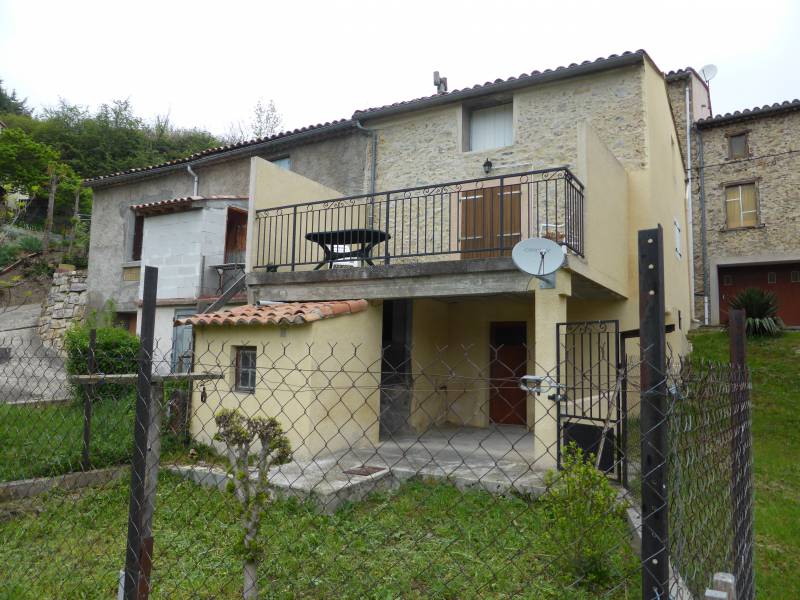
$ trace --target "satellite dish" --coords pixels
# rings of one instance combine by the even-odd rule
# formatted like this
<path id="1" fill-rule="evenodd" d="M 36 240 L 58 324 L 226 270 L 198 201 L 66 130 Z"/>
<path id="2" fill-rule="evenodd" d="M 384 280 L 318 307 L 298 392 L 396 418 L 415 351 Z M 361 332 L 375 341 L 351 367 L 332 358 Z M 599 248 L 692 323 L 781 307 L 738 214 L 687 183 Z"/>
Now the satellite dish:
<path id="1" fill-rule="evenodd" d="M 530 238 L 517 243 L 512 250 L 512 259 L 516 267 L 523 272 L 539 277 L 551 275 L 564 264 L 564 251 L 561 245 L 547 238 Z"/>
<path id="2" fill-rule="evenodd" d="M 701 68 L 700 73 L 706 82 L 707 83 L 716 76 L 718 71 L 717 67 L 713 64 L 707 64 Z"/>

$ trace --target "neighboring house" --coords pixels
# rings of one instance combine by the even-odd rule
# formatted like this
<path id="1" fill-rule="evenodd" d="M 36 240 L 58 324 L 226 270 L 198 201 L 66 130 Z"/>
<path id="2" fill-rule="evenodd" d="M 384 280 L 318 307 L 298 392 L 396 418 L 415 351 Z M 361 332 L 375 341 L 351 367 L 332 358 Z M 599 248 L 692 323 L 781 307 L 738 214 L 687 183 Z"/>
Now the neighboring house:
<path id="1" fill-rule="evenodd" d="M 696 124 L 697 137 L 702 149 L 697 166 L 697 194 L 699 201 L 695 206 L 695 231 L 696 261 L 695 287 L 706 292 L 707 304 L 706 323 L 726 323 L 730 300 L 740 291 L 748 287 L 756 287 L 774 292 L 778 299 L 780 316 L 787 325 L 800 327 L 800 144 L 800 99 L 698 120 Z"/>
<path id="2" fill-rule="evenodd" d="M 557 323 L 608 320 L 629 331 L 638 328 L 637 231 L 662 225 L 665 243 L 666 319 L 672 330 L 668 337 L 674 355 L 686 352 L 691 306 L 686 189 L 680 137 L 672 113 L 686 109 L 669 98 L 666 79 L 645 52 L 640 51 L 356 112 L 352 121 L 373 136 L 363 168 L 351 179 L 364 181 L 366 193 L 323 178 L 279 168 L 257 157 L 250 158 L 247 282 L 249 318 L 235 312 L 197 316 L 204 346 L 197 355 L 223 343 L 228 350 L 219 365 L 227 372 L 216 393 L 194 398 L 195 407 L 204 402 L 204 433 L 213 435 L 208 416 L 228 398 L 253 398 L 253 405 L 282 418 L 289 429 L 296 427 L 283 402 L 302 412 L 311 430 L 316 430 L 315 414 L 324 417 L 313 394 L 281 396 L 259 378 L 249 387 L 238 384 L 258 367 L 259 352 L 245 352 L 281 335 L 300 345 L 313 338 L 318 344 L 362 342 L 359 365 L 381 365 L 379 409 L 350 436 L 341 433 L 336 444 L 359 444 L 376 432 L 421 431 L 440 425 L 483 427 L 523 426 L 534 433 L 537 465 L 543 468 L 555 465 L 556 404 L 545 397 L 515 393 L 494 376 L 500 346 L 514 365 L 512 375 L 536 374 L 554 377 L 564 354 L 556 328 Z M 339 329 L 299 320 L 296 328 L 281 328 L 280 320 L 255 318 L 257 301 L 281 302 L 290 315 L 304 313 L 304 303 L 319 302 L 325 306 L 360 298 L 358 319 L 369 325 Z M 529 237 L 547 237 L 562 244 L 567 260 L 550 287 L 516 270 L 509 256 L 514 243 Z M 417 391 L 418 367 L 435 360 L 451 365 L 465 365 L 483 375 L 480 384 Z M 397 377 L 397 365 L 412 365 L 407 377 Z M 602 349 L 608 360 L 619 340 Z M 360 166 L 342 160 L 342 171 Z M 334 320 L 344 325 L 356 315 Z"/>
<path id="3" fill-rule="evenodd" d="M 191 327 L 173 328 L 174 319 L 197 313 L 199 301 L 217 298 L 243 274 L 246 242 L 247 198 L 220 196 L 194 196 L 140 204 L 131 207 L 134 217 L 133 258 L 143 265 L 159 267 L 155 332 L 155 353 L 161 370 L 188 371 L 191 365 Z M 141 266 L 123 267 L 123 281 L 141 281 Z M 141 288 L 137 299 L 141 300 Z M 236 302 L 235 296 L 228 301 Z"/>

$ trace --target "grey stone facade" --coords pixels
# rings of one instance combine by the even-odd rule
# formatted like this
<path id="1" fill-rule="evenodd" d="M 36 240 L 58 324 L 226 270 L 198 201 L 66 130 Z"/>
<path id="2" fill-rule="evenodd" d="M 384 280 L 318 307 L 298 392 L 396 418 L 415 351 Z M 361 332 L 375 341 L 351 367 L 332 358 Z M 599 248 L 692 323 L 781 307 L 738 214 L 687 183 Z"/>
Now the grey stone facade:
<path id="1" fill-rule="evenodd" d="M 800 153 L 796 143 L 800 138 L 800 110 L 759 112 L 734 119 L 717 118 L 698 122 L 697 133 L 702 138 L 703 166 L 695 186 L 697 197 L 703 199 L 695 203 L 695 223 L 701 223 L 704 210 L 706 227 L 706 284 L 703 280 L 704 268 L 701 227 L 695 227 L 695 284 L 697 289 L 705 291 L 709 298 L 710 320 L 712 324 L 719 322 L 717 268 L 726 265 L 765 264 L 779 262 L 800 261 Z M 726 224 L 725 201 L 725 186 L 737 182 L 755 182 L 758 203 L 758 224 L 752 227 L 729 229 Z M 734 161 L 728 157 L 728 136 L 747 132 L 748 156 Z M 697 313 L 703 315 L 701 305 Z"/>
<path id="2" fill-rule="evenodd" d="M 184 164 L 137 177 L 126 176 L 119 184 L 113 178 L 91 182 L 94 193 L 88 269 L 89 305 L 100 308 L 109 300 L 113 300 L 119 312 L 135 312 L 139 288 L 139 281 L 123 281 L 122 268 L 130 263 L 133 236 L 134 216 L 130 209 L 131 205 L 193 195 L 194 180 Z M 255 154 L 269 160 L 289 156 L 293 171 L 338 190 L 343 194 L 362 193 L 369 137 L 358 131 L 349 134 L 307 143 L 294 147 L 285 144 L 272 154 L 239 152 L 232 158 L 223 154 L 215 161 L 191 166 L 198 177 L 198 196 L 226 195 L 248 197 L 250 176 L 250 157 Z"/>

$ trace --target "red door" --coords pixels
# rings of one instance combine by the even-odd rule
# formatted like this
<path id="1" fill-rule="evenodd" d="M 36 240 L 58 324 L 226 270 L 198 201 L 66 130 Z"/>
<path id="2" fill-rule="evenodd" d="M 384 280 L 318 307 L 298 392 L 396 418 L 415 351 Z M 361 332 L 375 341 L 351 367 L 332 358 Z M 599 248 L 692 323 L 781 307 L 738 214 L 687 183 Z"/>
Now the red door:
<path id="1" fill-rule="evenodd" d="M 527 393 L 519 388 L 519 378 L 525 375 L 527 370 L 526 322 L 496 322 L 491 324 L 490 343 L 490 422 L 500 424 L 526 424 L 526 407 Z"/>
<path id="2" fill-rule="evenodd" d="M 778 302 L 778 315 L 787 326 L 800 326 L 800 263 L 781 263 L 774 264 L 746 266 L 724 267 L 719 267 L 719 306 L 721 323 L 727 323 L 730 302 L 738 293 L 747 288 L 752 287 L 774 292 Z"/>

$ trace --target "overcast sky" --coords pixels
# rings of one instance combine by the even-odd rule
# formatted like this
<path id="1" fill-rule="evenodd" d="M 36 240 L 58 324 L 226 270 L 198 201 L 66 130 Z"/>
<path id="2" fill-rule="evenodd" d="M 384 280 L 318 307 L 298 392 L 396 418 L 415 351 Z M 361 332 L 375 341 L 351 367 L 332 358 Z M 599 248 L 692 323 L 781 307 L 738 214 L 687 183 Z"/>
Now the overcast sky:
<path id="1" fill-rule="evenodd" d="M 663 71 L 713 63 L 720 71 L 711 83 L 713 110 L 717 113 L 800 97 L 800 2 L 793 0 L 703 1 L 554 1 L 538 2 L 402 0 L 250 2 L 193 0 L 81 1 L 0 0 L 0 78 L 35 107 L 52 105 L 60 98 L 92 107 L 116 98 L 130 98 L 138 114 L 148 117 L 168 113 L 175 124 L 224 133 L 232 121 L 248 120 L 257 99 L 274 99 L 287 129 L 350 116 L 355 110 L 434 93 L 431 73 L 437 69 L 448 78 L 451 89 L 643 47 Z"/>

